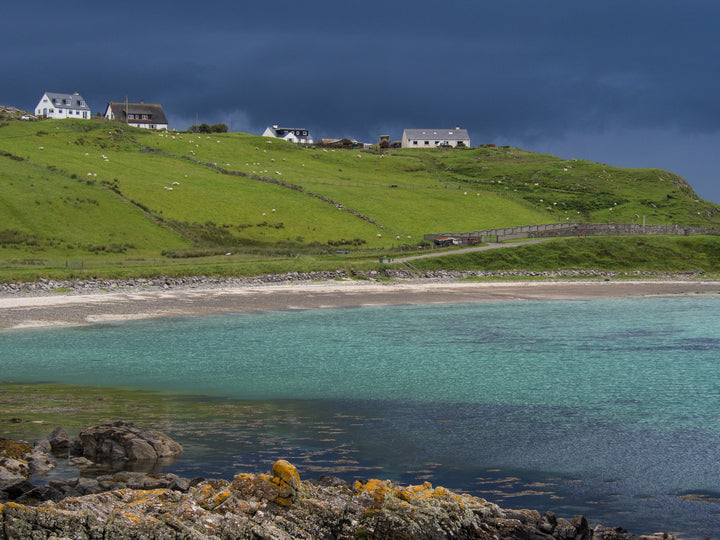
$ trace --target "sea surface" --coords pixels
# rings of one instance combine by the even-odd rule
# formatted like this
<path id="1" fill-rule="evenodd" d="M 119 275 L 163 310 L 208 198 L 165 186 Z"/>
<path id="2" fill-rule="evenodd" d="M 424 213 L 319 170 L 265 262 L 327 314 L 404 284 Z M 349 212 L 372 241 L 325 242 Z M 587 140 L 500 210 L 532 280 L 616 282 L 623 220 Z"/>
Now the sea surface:
<path id="1" fill-rule="evenodd" d="M 690 538 L 720 535 L 720 296 L 696 296 L 395 306 L 282 311 L 138 321 L 67 328 L 0 331 L 0 382 L 14 383 L 63 383 L 105 389 L 127 388 L 162 392 L 165 397 L 162 429 L 184 445 L 185 455 L 162 469 L 182 475 L 231 478 L 238 472 L 264 472 L 276 458 L 290 459 L 305 479 L 328 473 L 348 479 L 386 478 L 405 483 L 429 482 L 489 499 L 505 507 L 534 508 L 568 518 L 584 513 L 592 525 L 621 526 L 637 534 L 668 531 Z M 125 418 L 141 424 L 157 412 L 128 408 Z"/>

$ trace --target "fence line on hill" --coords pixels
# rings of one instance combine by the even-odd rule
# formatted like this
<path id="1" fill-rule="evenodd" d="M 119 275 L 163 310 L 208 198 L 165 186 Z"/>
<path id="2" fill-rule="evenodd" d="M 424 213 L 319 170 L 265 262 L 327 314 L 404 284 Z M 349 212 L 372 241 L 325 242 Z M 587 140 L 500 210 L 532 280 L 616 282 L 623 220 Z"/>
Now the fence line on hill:
<path id="1" fill-rule="evenodd" d="M 460 233 L 432 233 L 423 235 L 425 240 L 434 241 L 443 238 L 452 238 L 462 244 L 472 244 L 489 242 L 498 242 L 528 238 L 567 237 L 578 236 L 635 235 L 720 235 L 720 230 L 716 229 L 674 225 L 649 225 L 614 223 L 599 224 L 595 223 L 578 223 L 574 222 L 502 228 Z"/>

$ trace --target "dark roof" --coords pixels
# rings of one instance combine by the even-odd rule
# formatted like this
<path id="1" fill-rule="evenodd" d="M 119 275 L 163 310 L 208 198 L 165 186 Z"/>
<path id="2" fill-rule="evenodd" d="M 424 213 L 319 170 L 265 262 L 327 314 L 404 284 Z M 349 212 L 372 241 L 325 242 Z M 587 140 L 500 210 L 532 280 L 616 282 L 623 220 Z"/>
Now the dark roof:
<path id="1" fill-rule="evenodd" d="M 136 124 L 169 124 L 161 105 L 159 104 L 133 103 L 127 103 L 127 113 L 138 115 L 148 115 L 150 119 L 145 119 L 131 118 L 130 122 Z M 115 119 L 122 122 L 128 121 L 126 113 L 126 103 L 122 102 L 110 102 L 107 107 L 110 108 Z"/>

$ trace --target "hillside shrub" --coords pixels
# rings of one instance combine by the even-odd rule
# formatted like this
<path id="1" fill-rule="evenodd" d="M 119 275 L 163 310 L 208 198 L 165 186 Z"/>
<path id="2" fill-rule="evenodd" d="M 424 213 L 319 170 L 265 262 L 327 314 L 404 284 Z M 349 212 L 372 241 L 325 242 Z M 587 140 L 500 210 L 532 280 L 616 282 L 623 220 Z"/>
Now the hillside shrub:
<path id="1" fill-rule="evenodd" d="M 0 245 L 25 245 L 29 246 L 38 244 L 38 239 L 35 235 L 29 234 L 13 229 L 8 229 L 4 230 L 0 230 Z"/>

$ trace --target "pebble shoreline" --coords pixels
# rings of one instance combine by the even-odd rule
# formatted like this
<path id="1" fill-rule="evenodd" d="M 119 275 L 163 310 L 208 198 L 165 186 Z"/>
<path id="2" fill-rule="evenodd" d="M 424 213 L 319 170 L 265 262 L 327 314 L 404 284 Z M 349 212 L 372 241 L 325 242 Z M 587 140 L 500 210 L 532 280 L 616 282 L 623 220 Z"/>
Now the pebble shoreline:
<path id="1" fill-rule="evenodd" d="M 367 280 L 385 279 L 407 281 L 449 281 L 473 277 L 484 278 L 575 279 L 609 280 L 628 277 L 667 280 L 702 280 L 705 272 L 665 273 L 636 271 L 632 272 L 611 272 L 595 270 L 566 270 L 534 272 L 530 271 L 454 271 L 446 270 L 422 272 L 419 276 L 408 271 L 392 269 L 381 271 L 347 271 L 341 269 L 336 271 L 292 272 L 280 274 L 267 274 L 250 277 L 236 277 L 216 278 L 205 276 L 172 277 L 164 276 L 153 278 L 111 279 L 55 280 L 41 278 L 37 281 L 29 282 L 0 283 L 0 295 L 9 295 L 20 294 L 38 296 L 62 293 L 70 295 L 103 292 L 127 292 L 147 290 L 161 290 L 191 288 L 214 289 L 243 286 L 244 287 L 270 284 L 295 283 L 352 279 Z"/>

